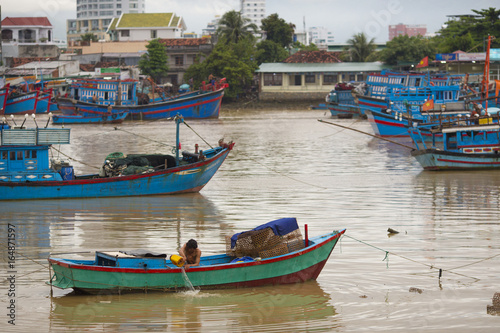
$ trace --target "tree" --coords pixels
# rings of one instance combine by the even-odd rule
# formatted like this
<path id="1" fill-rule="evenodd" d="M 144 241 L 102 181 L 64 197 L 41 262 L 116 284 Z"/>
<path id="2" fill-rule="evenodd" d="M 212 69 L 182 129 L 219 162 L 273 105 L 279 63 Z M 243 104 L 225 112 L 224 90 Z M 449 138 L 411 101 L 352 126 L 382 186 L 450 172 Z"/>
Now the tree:
<path id="1" fill-rule="evenodd" d="M 289 55 L 287 51 L 279 44 L 273 41 L 269 40 L 265 40 L 257 44 L 256 60 L 258 64 L 266 63 L 281 62 L 286 59 Z"/>
<path id="2" fill-rule="evenodd" d="M 317 51 L 320 49 L 313 43 L 311 43 L 307 46 L 303 44 L 298 41 L 295 41 L 291 46 L 291 48 L 296 49 L 297 49 L 300 51 Z"/>
<path id="3" fill-rule="evenodd" d="M 348 59 L 353 62 L 365 62 L 370 55 L 376 50 L 376 46 L 374 42 L 375 39 L 373 38 L 369 41 L 364 33 L 360 33 L 353 35 L 353 37 L 346 42 L 349 44 L 344 50 L 347 54 Z"/>
<path id="4" fill-rule="evenodd" d="M 464 15 L 455 20 L 448 21 L 438 33 L 434 39 L 439 45 L 439 51 L 446 53 L 461 50 L 467 52 L 477 52 L 484 51 L 484 41 L 488 35 L 496 36 L 500 36 L 500 10 L 490 7 L 489 9 L 477 10 L 471 10 L 480 16 L 474 17 Z M 500 47 L 500 40 L 497 39 L 492 42 L 492 47 Z"/>
<path id="5" fill-rule="evenodd" d="M 266 35 L 266 39 L 274 42 L 280 45 L 284 48 L 288 48 L 293 41 L 294 25 L 290 23 L 286 23 L 284 19 L 279 18 L 278 14 L 272 14 L 262 20 L 261 28 L 265 31 Z"/>
<path id="6" fill-rule="evenodd" d="M 228 12 L 223 15 L 219 22 L 219 27 L 217 30 L 216 35 L 218 40 L 221 39 L 227 42 L 237 43 L 243 39 L 253 38 L 253 33 L 257 32 L 257 26 L 251 22 L 251 20 L 247 18 L 241 16 L 241 13 L 233 10 Z"/>
<path id="7" fill-rule="evenodd" d="M 147 49 L 147 53 L 143 54 L 140 59 L 138 65 L 142 73 L 149 76 L 157 83 L 159 83 L 160 78 L 166 76 L 169 70 L 168 65 L 168 58 L 165 46 L 160 43 L 159 39 L 155 39 L 150 41 L 146 47 Z"/>
<path id="8" fill-rule="evenodd" d="M 433 59 L 436 52 L 435 44 L 432 40 L 426 39 L 421 36 L 414 36 L 410 37 L 406 35 L 402 35 L 392 39 L 392 40 L 386 43 L 386 48 L 379 52 L 379 59 L 390 65 L 396 65 L 400 62 L 417 63 L 426 56 Z"/>
<path id="9" fill-rule="evenodd" d="M 88 42 L 92 41 L 93 42 L 97 42 L 98 40 L 98 36 L 92 33 L 86 33 L 82 35 L 81 34 L 80 39 L 81 41 Z"/>
<path id="10" fill-rule="evenodd" d="M 219 78 L 226 78 L 229 86 L 225 94 L 225 98 L 235 98 L 249 89 L 253 81 L 253 74 L 258 67 L 255 61 L 255 46 L 252 39 L 242 39 L 237 43 L 233 43 L 226 40 L 223 40 L 216 44 L 215 48 L 203 62 L 191 65 L 187 70 L 184 76 L 193 79 L 195 86 L 199 86 L 202 81 L 206 81 L 209 75 L 213 75 Z"/>

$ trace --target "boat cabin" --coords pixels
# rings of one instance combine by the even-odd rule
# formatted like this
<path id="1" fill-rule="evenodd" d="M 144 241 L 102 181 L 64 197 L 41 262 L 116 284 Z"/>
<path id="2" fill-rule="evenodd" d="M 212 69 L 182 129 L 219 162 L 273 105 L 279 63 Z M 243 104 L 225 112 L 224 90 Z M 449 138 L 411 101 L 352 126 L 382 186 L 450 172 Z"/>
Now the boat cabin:
<path id="1" fill-rule="evenodd" d="M 442 129 L 444 150 L 449 151 L 453 151 L 472 154 L 494 153 L 498 153 L 500 149 L 500 124 L 488 124 L 474 125 L 470 126 L 445 128 Z"/>
<path id="2" fill-rule="evenodd" d="M 130 79 L 125 80 L 107 79 L 77 79 L 71 83 L 71 88 L 70 97 L 78 101 L 94 103 L 101 105 L 137 105 L 137 100 L 136 91 L 137 81 Z"/>
<path id="3" fill-rule="evenodd" d="M 64 162 L 54 163 L 59 166 L 53 169 L 49 164 L 49 149 L 52 144 L 69 144 L 70 129 L 26 128 L 13 128 L 3 123 L 0 127 L 1 131 L 0 158 L 0 181 L 11 182 L 41 181 L 48 180 L 63 180 L 72 179 L 73 175 L 73 168 Z"/>

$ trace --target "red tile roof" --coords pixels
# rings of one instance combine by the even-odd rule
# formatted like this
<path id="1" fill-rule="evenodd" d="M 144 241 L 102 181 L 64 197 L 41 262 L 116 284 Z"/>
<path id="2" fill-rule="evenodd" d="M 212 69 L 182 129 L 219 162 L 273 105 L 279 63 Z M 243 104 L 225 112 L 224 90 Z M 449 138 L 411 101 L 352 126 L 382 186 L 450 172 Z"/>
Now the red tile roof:
<path id="1" fill-rule="evenodd" d="M 322 50 L 320 51 L 300 51 L 291 56 L 284 61 L 286 63 L 338 63 L 343 62 L 339 58 L 339 52 L 330 52 Z"/>
<path id="2" fill-rule="evenodd" d="M 174 39 L 160 39 L 159 41 L 166 46 L 197 46 L 201 45 L 210 44 L 210 38 L 178 38 Z"/>
<path id="3" fill-rule="evenodd" d="M 38 61 L 43 62 L 48 60 L 49 61 L 57 61 L 58 58 L 56 57 L 48 57 L 50 58 L 44 57 L 27 57 L 25 58 L 12 58 L 11 67 L 15 67 L 24 65 L 29 63 L 32 62 Z"/>
<path id="4" fill-rule="evenodd" d="M 6 17 L 2 20 L 1 25 L 4 26 L 47 26 L 52 27 L 52 25 L 48 19 L 47 17 Z"/>

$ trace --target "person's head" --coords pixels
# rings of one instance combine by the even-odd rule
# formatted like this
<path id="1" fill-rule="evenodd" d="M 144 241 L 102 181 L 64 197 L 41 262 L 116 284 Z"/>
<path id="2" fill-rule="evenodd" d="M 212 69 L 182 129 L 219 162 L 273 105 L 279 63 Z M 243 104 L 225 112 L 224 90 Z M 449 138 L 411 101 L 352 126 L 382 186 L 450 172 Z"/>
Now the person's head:
<path id="1" fill-rule="evenodd" d="M 186 244 L 186 248 L 189 249 L 197 249 L 198 246 L 196 240 L 192 239 L 190 239 Z"/>

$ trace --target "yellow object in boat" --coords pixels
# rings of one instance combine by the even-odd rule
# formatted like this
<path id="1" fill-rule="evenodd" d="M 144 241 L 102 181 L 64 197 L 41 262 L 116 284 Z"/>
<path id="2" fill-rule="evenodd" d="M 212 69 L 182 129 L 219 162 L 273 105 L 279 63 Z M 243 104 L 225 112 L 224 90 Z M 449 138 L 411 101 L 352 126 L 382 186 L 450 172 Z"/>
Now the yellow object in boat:
<path id="1" fill-rule="evenodd" d="M 182 267 L 184 264 L 185 263 L 183 258 L 181 256 L 177 255 L 171 255 L 170 258 L 171 262 L 175 265 L 179 267 Z"/>

